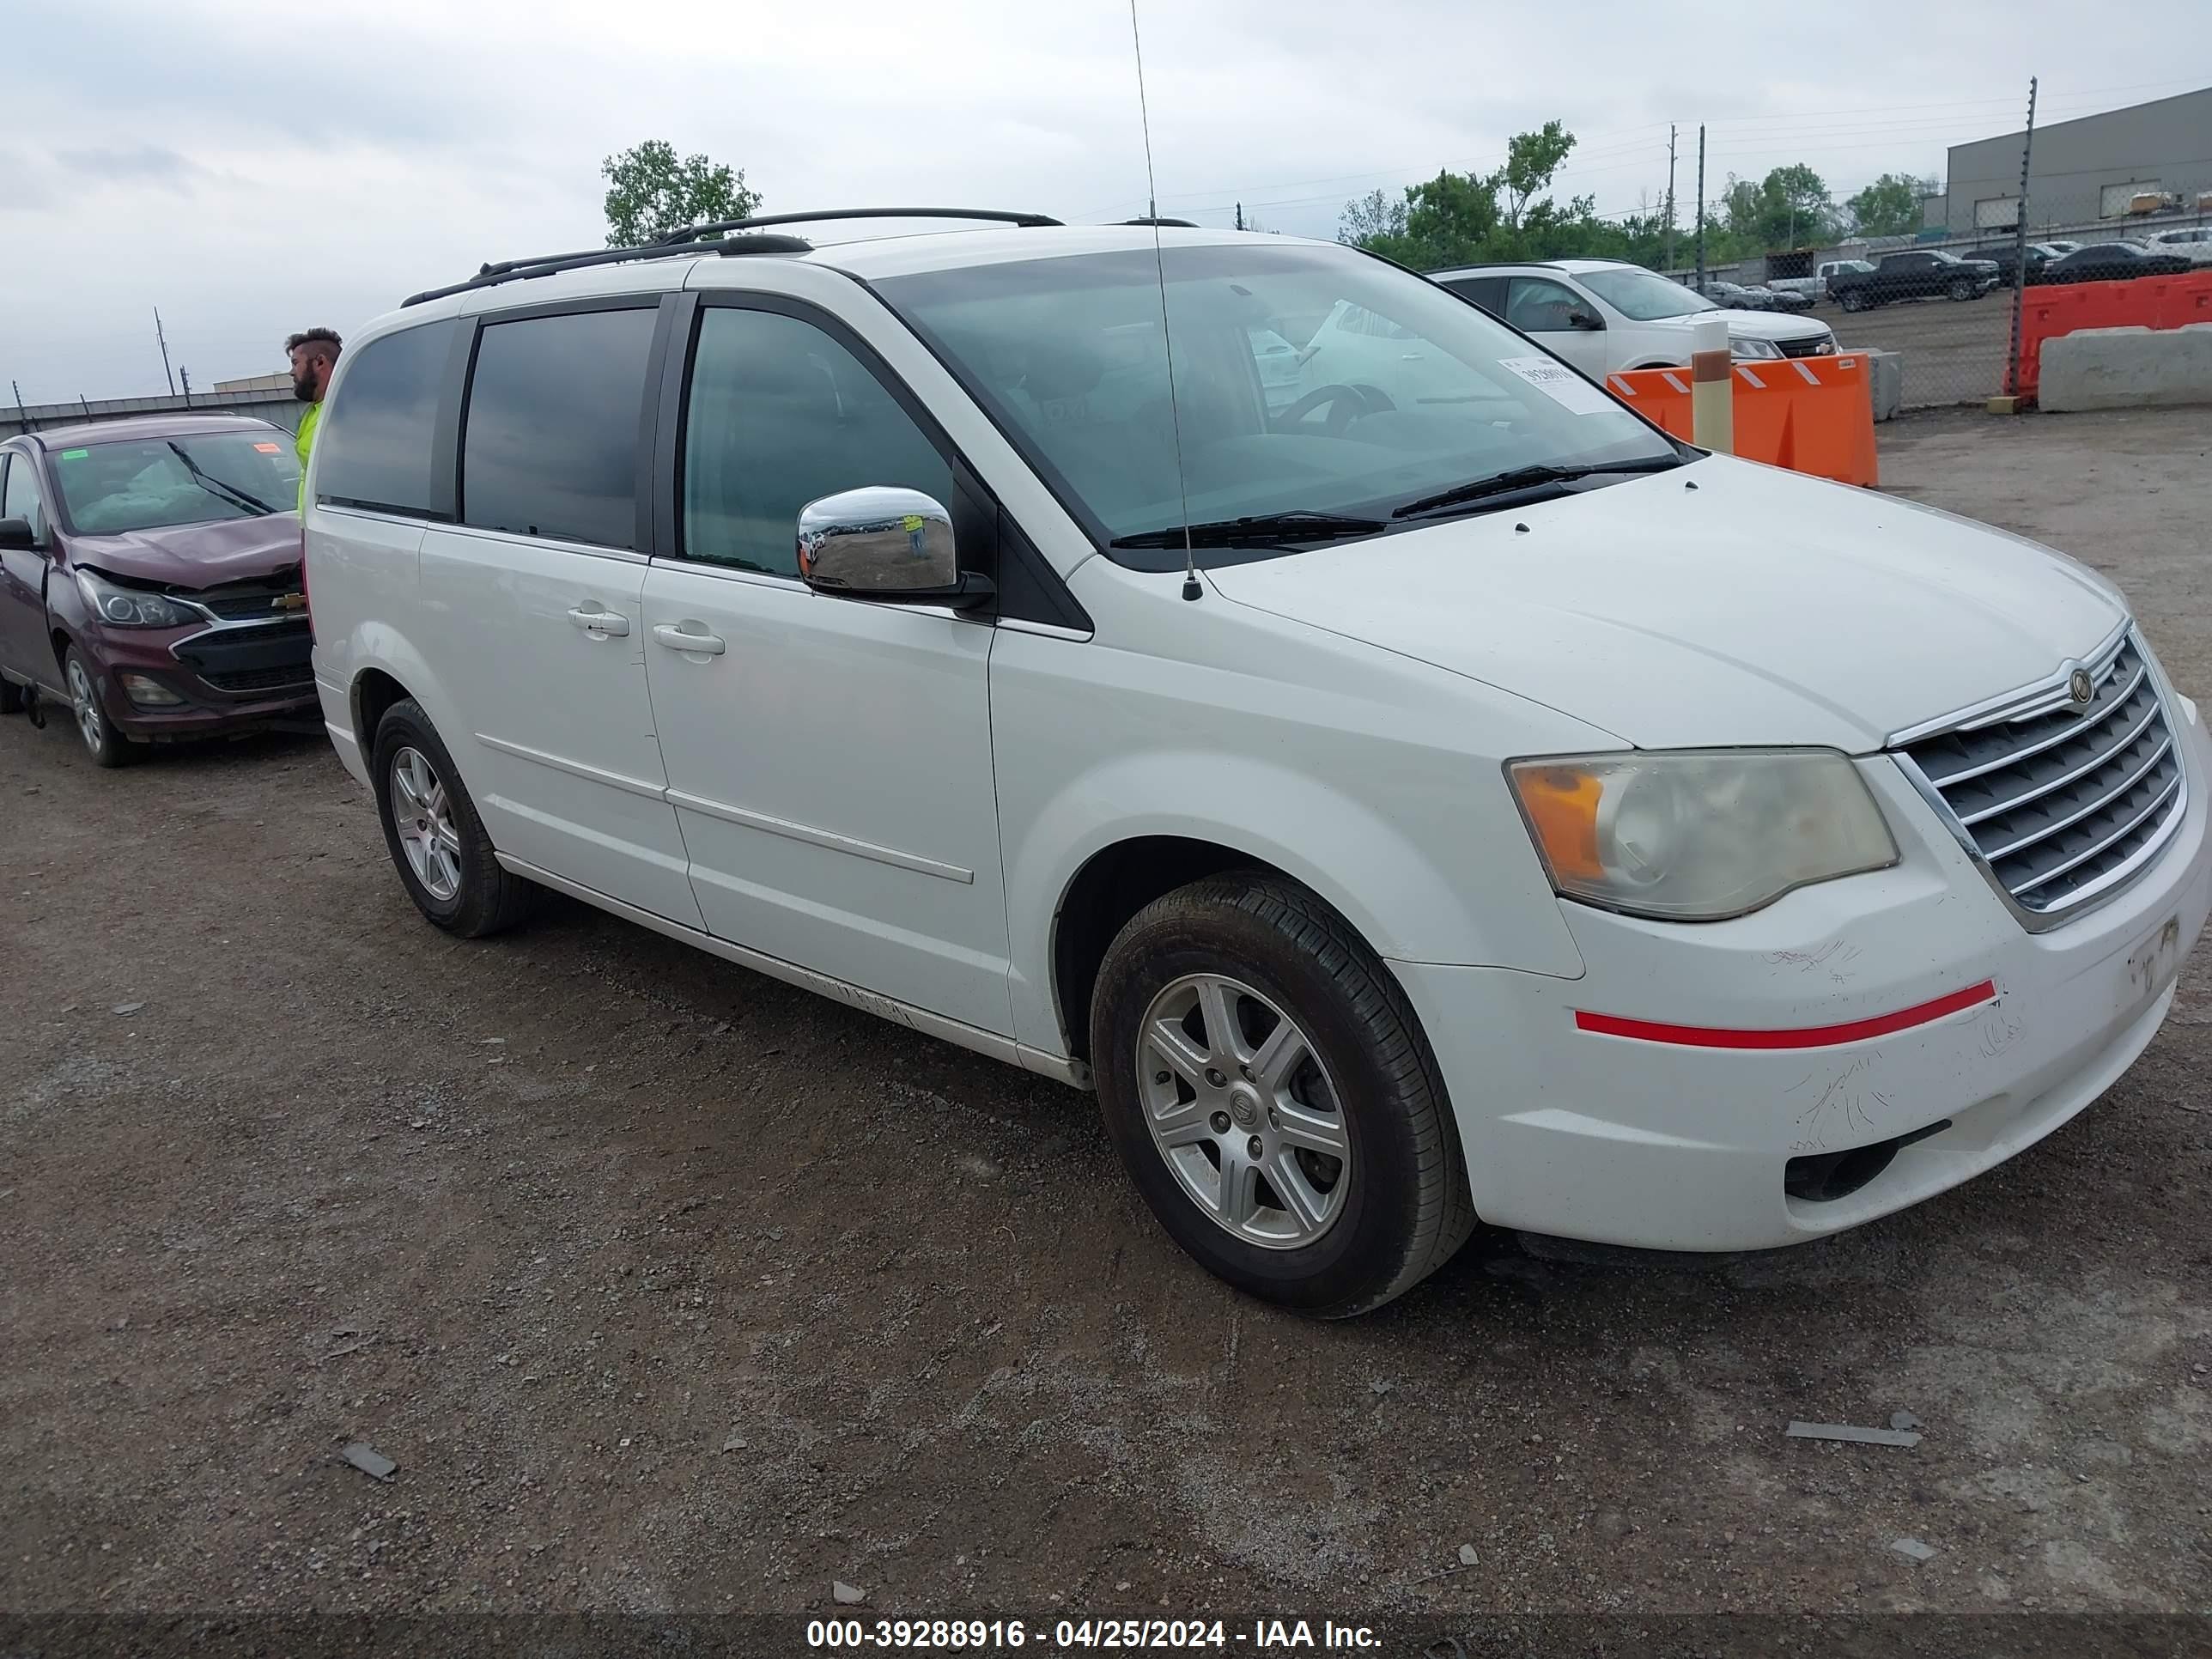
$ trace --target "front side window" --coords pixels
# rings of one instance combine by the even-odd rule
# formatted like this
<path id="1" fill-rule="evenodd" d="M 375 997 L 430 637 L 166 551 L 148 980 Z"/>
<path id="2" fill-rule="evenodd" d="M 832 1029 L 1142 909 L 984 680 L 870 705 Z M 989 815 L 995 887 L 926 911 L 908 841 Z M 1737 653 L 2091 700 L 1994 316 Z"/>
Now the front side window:
<path id="1" fill-rule="evenodd" d="M 1525 332 L 1565 332 L 1573 327 L 1571 318 L 1578 313 L 1587 313 L 1589 308 L 1572 289 L 1550 279 L 1515 276 L 1509 286 L 1505 319 L 1508 323 Z"/>
<path id="2" fill-rule="evenodd" d="M 638 446 L 656 310 L 648 307 L 558 314 L 487 325 L 480 334 L 465 408 L 461 459 L 461 520 L 479 528 L 631 550 L 636 550 Z"/>
<path id="3" fill-rule="evenodd" d="M 313 438 L 318 498 L 343 505 L 443 519 L 451 517 L 450 489 L 435 480 L 432 434 L 438 413 L 444 369 L 460 322 L 447 319 L 385 335 L 346 351 Z"/>
<path id="4" fill-rule="evenodd" d="M 733 568 L 796 577 L 796 526 L 801 509 L 811 501 L 847 490 L 876 485 L 915 489 L 950 508 L 953 482 L 948 463 L 886 388 L 847 348 L 812 323 L 780 313 L 711 306 L 702 313 L 687 401 L 682 479 L 683 557 Z"/>
<path id="5" fill-rule="evenodd" d="M 34 464 L 28 455 L 20 451 L 0 453 L 0 465 L 5 465 L 4 489 L 0 489 L 0 518 L 21 520 L 30 526 L 33 538 L 43 545 L 46 537 L 43 497 L 37 481 Z"/>
<path id="6" fill-rule="evenodd" d="M 1437 493 L 1526 465 L 1670 465 L 1679 453 L 1657 433 L 1480 310 L 1431 282 L 1344 249 L 1240 243 L 1182 246 L 975 265 L 884 278 L 877 290 L 936 352 L 1097 539 L 1152 538 L 1176 526 L 1313 513 L 1378 520 Z M 1284 319 L 1328 316 L 1304 349 L 1294 386 L 1270 386 L 1252 343 L 1255 329 L 1297 339 Z M 1176 548 L 1113 547 L 1113 556 L 1139 568 L 1180 567 Z M 1231 556 L 1267 556 L 1249 535 Z M 1174 347 L 1170 390 L 1162 286 Z"/>
<path id="7" fill-rule="evenodd" d="M 236 519 L 263 517 L 295 508 L 300 471 L 289 435 L 272 428 L 100 441 L 60 449 L 52 456 L 52 477 L 69 527 L 82 536 L 113 535 Z"/>
<path id="8" fill-rule="evenodd" d="M 1582 284 L 1623 316 L 1633 321 L 1653 321 L 1715 309 L 1714 302 L 1686 286 L 1644 270 L 1626 267 L 1583 272 L 1579 278 Z"/>

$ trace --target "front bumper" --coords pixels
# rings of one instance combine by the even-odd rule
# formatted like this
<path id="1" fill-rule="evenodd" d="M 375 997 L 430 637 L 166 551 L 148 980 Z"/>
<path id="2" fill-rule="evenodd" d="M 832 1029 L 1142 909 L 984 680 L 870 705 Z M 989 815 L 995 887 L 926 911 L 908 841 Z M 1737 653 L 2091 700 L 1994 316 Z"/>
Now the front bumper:
<path id="1" fill-rule="evenodd" d="M 102 629 L 88 656 L 98 667 L 101 702 L 116 727 L 135 739 L 211 736 L 298 715 L 313 708 L 316 699 L 309 659 L 313 642 L 303 618 L 241 627 L 193 628 L 173 630 Z M 146 702 L 134 698 L 125 682 L 125 675 L 155 684 L 179 701 L 173 703 Z"/>
<path id="2" fill-rule="evenodd" d="M 1903 859 L 1894 869 L 1802 889 L 1748 918 L 1697 927 L 1652 923 L 1562 903 L 1587 972 L 1574 981 L 1503 969 L 1392 963 L 1431 1036 L 1459 1123 L 1477 1212 L 1498 1225 L 1596 1242 L 1677 1250 L 1747 1250 L 1802 1242 L 1892 1212 L 1972 1178 L 2058 1128 L 2101 1096 L 2148 1046 L 2172 1002 L 2174 978 L 2212 908 L 2212 836 L 2207 834 L 2212 752 L 2203 715 L 2174 699 L 2191 786 L 2179 833 L 2134 886 L 2088 915 L 2041 935 L 2027 933 L 1890 759 L 1860 763 L 1898 835 Z M 1793 1197 L 1811 1177 L 1844 1192 Z M 1725 1047 L 1747 1032 L 1784 1046 Z"/>

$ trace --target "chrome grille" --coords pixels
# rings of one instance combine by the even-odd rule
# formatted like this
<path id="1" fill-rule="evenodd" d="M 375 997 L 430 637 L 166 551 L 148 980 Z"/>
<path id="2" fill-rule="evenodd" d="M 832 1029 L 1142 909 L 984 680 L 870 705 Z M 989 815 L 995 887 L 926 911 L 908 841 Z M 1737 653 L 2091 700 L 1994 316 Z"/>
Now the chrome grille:
<path id="1" fill-rule="evenodd" d="M 2087 704 L 2075 704 L 2065 690 L 2019 699 L 2012 708 L 1905 743 L 1901 750 L 1988 865 L 1992 878 L 2022 912 L 2053 919 L 2114 886 L 2128 869 L 2148 860 L 2179 818 L 2184 805 L 2185 775 L 2154 676 L 2140 643 L 2129 633 L 2098 660 L 2086 665 L 2095 692 Z"/>

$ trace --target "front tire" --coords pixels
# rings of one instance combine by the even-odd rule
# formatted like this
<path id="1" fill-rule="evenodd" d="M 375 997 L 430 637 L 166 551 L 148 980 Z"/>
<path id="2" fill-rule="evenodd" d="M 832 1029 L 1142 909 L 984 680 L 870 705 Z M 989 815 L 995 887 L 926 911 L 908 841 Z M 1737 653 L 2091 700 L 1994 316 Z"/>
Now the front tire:
<path id="1" fill-rule="evenodd" d="M 1867 308 L 1867 298 L 1857 290 L 1847 290 L 1839 296 L 1838 301 L 1842 310 L 1854 313 L 1861 312 Z"/>
<path id="2" fill-rule="evenodd" d="M 1211 1273 L 1252 1295 L 1325 1318 L 1359 1315 L 1400 1295 L 1450 1259 L 1475 1224 L 1458 1137 L 1432 1054 L 1401 989 L 1356 933 L 1311 893 L 1280 878 L 1246 871 L 1209 878 L 1155 900 L 1123 928 L 1103 962 L 1091 1009 L 1091 1056 L 1105 1122 L 1133 1181 L 1170 1237 Z"/>
<path id="3" fill-rule="evenodd" d="M 408 894 L 428 921 L 459 938 L 480 938 L 511 927 L 526 914 L 538 890 L 503 868 L 445 745 L 418 703 L 407 698 L 387 710 L 376 729 L 373 770 L 379 813 L 390 854 Z"/>
<path id="4" fill-rule="evenodd" d="M 1976 298 L 1979 290 L 1977 285 L 1970 279 L 1961 278 L 1954 281 L 1949 290 L 1950 298 L 1954 301 L 1966 301 Z"/>
<path id="5" fill-rule="evenodd" d="M 130 765 L 142 757 L 143 747 L 124 735 L 107 715 L 99 696 L 97 678 L 78 649 L 71 645 L 65 653 L 64 667 L 65 684 L 70 696 L 73 723 L 89 758 L 100 768 L 113 769 Z"/>

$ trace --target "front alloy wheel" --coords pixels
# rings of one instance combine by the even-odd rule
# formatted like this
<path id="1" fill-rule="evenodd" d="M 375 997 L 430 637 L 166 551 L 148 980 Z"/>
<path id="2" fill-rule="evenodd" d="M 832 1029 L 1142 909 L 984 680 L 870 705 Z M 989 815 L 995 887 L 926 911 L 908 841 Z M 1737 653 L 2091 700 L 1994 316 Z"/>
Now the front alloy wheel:
<path id="1" fill-rule="evenodd" d="M 1257 989 L 1228 975 L 1198 975 L 1176 981 L 1158 993 L 1143 1018 L 1137 1059 L 1146 1119 L 1153 1143 L 1194 1204 L 1229 1233 L 1264 1249 L 1291 1249 L 1321 1238 L 1344 1213 L 1352 1151 L 1338 1093 L 1306 1033 Z"/>
<path id="2" fill-rule="evenodd" d="M 94 678 L 76 648 L 71 646 L 65 657 L 64 678 L 70 701 L 74 723 L 89 757 L 99 766 L 112 769 L 125 766 L 139 757 L 139 747 L 117 730 L 101 706 Z"/>
<path id="3" fill-rule="evenodd" d="M 1342 918 L 1310 890 L 1272 872 L 1232 870 L 1168 893 L 1144 908 L 1121 929 L 1102 961 L 1092 997 L 1091 1040 L 1102 1114 L 1127 1170 L 1162 1226 L 1198 1263 L 1243 1291 L 1324 1317 L 1357 1315 L 1400 1295 L 1449 1258 L 1474 1225 L 1469 1187 L 1450 1108 L 1419 1024 L 1389 969 Z"/>

